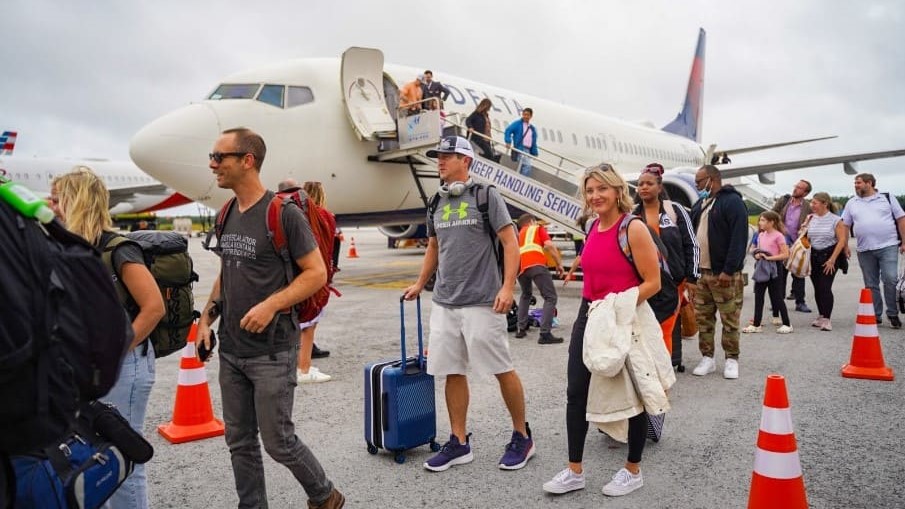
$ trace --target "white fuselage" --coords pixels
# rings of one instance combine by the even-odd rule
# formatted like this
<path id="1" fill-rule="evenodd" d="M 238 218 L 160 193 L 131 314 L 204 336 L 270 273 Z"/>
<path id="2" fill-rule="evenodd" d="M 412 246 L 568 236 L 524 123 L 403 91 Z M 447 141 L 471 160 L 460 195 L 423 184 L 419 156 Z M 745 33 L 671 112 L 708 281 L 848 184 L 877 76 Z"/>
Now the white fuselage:
<path id="1" fill-rule="evenodd" d="M 261 134 L 268 148 L 261 176 L 266 187 L 275 189 L 278 182 L 290 176 L 299 181 L 313 180 L 325 183 L 328 205 L 344 224 L 370 224 L 407 223 L 413 218 L 423 218 L 424 205 L 408 164 L 370 162 L 367 157 L 377 154 L 377 142 L 359 140 L 350 122 L 340 86 L 340 59 L 304 59 L 235 74 L 222 81 L 227 84 L 270 84 L 310 87 L 315 100 L 295 107 L 282 108 L 254 99 L 207 99 L 165 115 L 146 126 L 132 139 L 131 154 L 136 164 L 151 175 L 190 198 L 217 209 L 232 193 L 216 186 L 208 165 L 208 154 L 221 131 L 243 125 Z M 457 77 L 438 74 L 452 92 L 443 108 L 448 115 L 460 112 L 462 122 L 482 98 L 489 97 L 495 105 L 490 114 L 494 129 L 501 131 L 520 114 L 521 108 L 532 107 L 540 147 L 557 155 L 542 152 L 540 158 L 560 166 L 559 154 L 583 166 L 609 161 L 625 174 L 636 173 L 648 163 L 656 160 L 668 168 L 697 167 L 704 163 L 705 151 L 694 141 L 656 129 L 621 121 L 535 97 Z M 420 72 L 417 68 L 388 65 L 383 70 L 400 87 Z M 502 132 L 494 132 L 494 139 L 503 142 Z M 425 189 L 432 194 L 436 184 Z M 575 170 L 576 164 L 563 163 Z"/>
<path id="2" fill-rule="evenodd" d="M 175 194 L 174 190 L 166 188 L 161 183 L 142 171 L 132 161 L 118 161 L 85 159 L 81 160 L 54 158 L 46 158 L 15 156 L 0 156 L 0 174 L 23 184 L 40 196 L 49 196 L 52 179 L 79 166 L 89 167 L 102 179 L 111 193 L 111 213 L 116 214 L 155 210 L 157 206 L 163 204 Z"/>

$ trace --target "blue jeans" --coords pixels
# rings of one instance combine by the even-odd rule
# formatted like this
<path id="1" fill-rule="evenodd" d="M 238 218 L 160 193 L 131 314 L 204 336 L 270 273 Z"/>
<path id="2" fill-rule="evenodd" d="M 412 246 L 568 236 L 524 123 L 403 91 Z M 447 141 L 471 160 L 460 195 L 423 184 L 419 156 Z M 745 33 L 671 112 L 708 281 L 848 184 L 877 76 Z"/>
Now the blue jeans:
<path id="1" fill-rule="evenodd" d="M 147 356 L 143 355 L 145 345 L 140 345 L 126 354 L 119 376 L 114 386 L 102 400 L 114 405 L 135 431 L 142 433 L 151 390 L 155 381 L 155 354 L 153 348 L 149 340 L 147 351 Z M 149 505 L 147 493 L 147 477 L 144 464 L 136 464 L 133 472 L 107 502 L 105 507 L 112 509 L 147 509 Z"/>
<path id="2" fill-rule="evenodd" d="M 873 250 L 858 252 L 858 260 L 862 273 L 865 286 L 871 290 L 875 315 L 879 317 L 883 314 L 883 302 L 879 286 L 881 280 L 883 285 L 883 294 L 886 303 L 887 315 L 891 317 L 897 317 L 898 313 L 896 301 L 896 286 L 898 274 L 898 256 L 899 246 L 895 245 Z"/>
<path id="3" fill-rule="evenodd" d="M 290 350 L 276 353 L 276 360 L 271 360 L 269 355 L 241 358 L 221 351 L 219 377 L 225 427 L 225 439 L 229 448 L 240 508 L 268 508 L 262 457 L 258 437 L 259 432 L 266 452 L 276 461 L 288 468 L 305 490 L 310 501 L 319 504 L 328 498 L 333 488 L 320 464 L 311 451 L 296 435 L 292 415 L 297 376 L 298 341 Z"/>
<path id="4" fill-rule="evenodd" d="M 531 158 L 523 154 L 519 154 L 519 165 L 518 170 L 520 174 L 526 176 L 531 177 L 532 171 Z"/>

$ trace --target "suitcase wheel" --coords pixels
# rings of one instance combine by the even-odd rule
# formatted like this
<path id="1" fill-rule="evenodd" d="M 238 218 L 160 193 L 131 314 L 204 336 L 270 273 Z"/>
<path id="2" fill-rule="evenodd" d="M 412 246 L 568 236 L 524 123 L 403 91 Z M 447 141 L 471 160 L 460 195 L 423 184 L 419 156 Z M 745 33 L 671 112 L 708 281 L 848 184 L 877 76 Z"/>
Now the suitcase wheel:
<path id="1" fill-rule="evenodd" d="M 375 445 L 371 444 L 368 444 L 367 446 L 367 450 L 369 454 L 375 455 L 378 453 L 378 449 Z"/>
<path id="2" fill-rule="evenodd" d="M 434 452 L 438 452 L 441 448 L 440 444 L 435 441 L 432 440 L 429 445 L 431 451 Z"/>
<path id="3" fill-rule="evenodd" d="M 401 452 L 397 452 L 394 457 L 395 462 L 398 464 L 402 464 L 404 463 L 406 459 L 405 455 Z"/>

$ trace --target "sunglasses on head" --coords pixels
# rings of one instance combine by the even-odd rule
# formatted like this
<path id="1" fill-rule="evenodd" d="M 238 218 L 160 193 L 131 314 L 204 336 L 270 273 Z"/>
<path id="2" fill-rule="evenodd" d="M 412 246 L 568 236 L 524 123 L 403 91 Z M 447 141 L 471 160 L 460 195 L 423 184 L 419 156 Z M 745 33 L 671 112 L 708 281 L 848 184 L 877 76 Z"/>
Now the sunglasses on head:
<path id="1" fill-rule="evenodd" d="M 642 170 L 642 174 L 653 174 L 658 176 L 662 176 L 664 172 L 664 168 L 661 164 L 657 163 L 650 163 Z"/>
<path id="2" fill-rule="evenodd" d="M 586 176 L 592 174 L 595 170 L 603 173 L 610 172 L 615 172 L 615 169 L 608 163 L 603 163 L 599 165 L 587 168 L 584 172 Z"/>
<path id="3" fill-rule="evenodd" d="M 209 159 L 219 164 L 227 157 L 243 157 L 249 153 L 247 152 L 214 152 L 209 154 Z"/>

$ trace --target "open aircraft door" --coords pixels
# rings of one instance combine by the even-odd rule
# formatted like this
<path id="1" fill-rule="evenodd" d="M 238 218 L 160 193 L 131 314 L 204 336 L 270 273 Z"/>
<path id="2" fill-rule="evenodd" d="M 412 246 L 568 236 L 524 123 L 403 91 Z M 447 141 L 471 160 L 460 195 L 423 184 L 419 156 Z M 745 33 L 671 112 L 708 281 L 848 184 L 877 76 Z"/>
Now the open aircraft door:
<path id="1" fill-rule="evenodd" d="M 363 140 L 375 140 L 396 137 L 396 125 L 387 108 L 383 90 L 383 72 L 384 56 L 380 50 L 369 48 L 352 47 L 343 52 L 341 70 L 341 81 L 343 89 L 343 97 L 348 115 L 359 138 Z"/>

